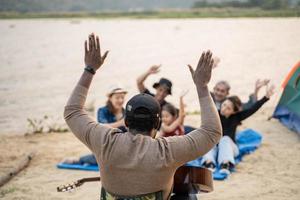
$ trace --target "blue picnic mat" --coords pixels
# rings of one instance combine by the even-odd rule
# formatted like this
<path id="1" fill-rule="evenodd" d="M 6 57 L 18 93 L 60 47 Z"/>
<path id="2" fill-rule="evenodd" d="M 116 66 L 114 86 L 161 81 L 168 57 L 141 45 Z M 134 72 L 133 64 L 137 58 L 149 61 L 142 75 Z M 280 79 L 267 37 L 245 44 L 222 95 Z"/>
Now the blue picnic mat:
<path id="1" fill-rule="evenodd" d="M 237 164 L 242 161 L 242 159 L 244 156 L 253 152 L 261 145 L 262 139 L 262 135 L 256 131 L 252 129 L 246 129 L 236 134 L 236 142 L 238 146 L 239 150 L 239 155 L 235 158 L 236 164 Z M 217 168 L 213 175 L 214 180 L 222 180 L 226 179 L 229 175 L 225 173 L 221 173 L 219 168 Z M 200 167 L 201 167 L 201 158 L 198 158 L 198 159 L 191 161 L 186 164 L 187 166 Z M 232 172 L 236 171 L 232 168 Z"/>
<path id="2" fill-rule="evenodd" d="M 77 164 L 70 164 L 60 163 L 56 165 L 58 167 L 56 168 L 63 169 L 69 169 L 78 170 L 93 171 L 99 171 L 98 165 L 89 165 L 83 164 L 85 165 Z"/>

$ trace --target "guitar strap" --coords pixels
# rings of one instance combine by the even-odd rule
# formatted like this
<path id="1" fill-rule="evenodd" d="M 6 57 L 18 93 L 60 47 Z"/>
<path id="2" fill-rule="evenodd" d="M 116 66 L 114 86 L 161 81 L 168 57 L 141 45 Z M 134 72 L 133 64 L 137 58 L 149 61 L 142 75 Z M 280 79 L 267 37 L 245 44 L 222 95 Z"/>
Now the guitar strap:
<path id="1" fill-rule="evenodd" d="M 153 193 L 146 194 L 134 196 L 122 196 L 113 194 L 108 192 L 102 187 L 101 190 L 101 196 L 100 200 L 163 200 L 163 195 L 162 191 L 157 192 Z"/>

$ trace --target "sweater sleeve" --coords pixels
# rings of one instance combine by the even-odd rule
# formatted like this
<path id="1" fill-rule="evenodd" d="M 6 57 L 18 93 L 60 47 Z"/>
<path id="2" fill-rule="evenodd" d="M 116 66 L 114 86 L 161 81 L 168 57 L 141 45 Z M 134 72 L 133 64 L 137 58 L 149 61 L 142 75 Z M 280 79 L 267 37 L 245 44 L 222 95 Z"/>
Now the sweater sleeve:
<path id="1" fill-rule="evenodd" d="M 199 97 L 201 112 L 201 126 L 197 129 L 184 136 L 178 136 L 163 138 L 166 142 L 166 148 L 169 154 L 170 161 L 177 165 L 181 165 L 191 160 L 193 160 L 205 154 L 218 143 L 222 135 L 222 129 L 220 119 L 218 113 L 211 97 L 208 93 L 205 97 Z"/>
<path id="2" fill-rule="evenodd" d="M 249 95 L 249 98 L 247 102 L 242 104 L 242 109 L 245 110 L 251 108 L 257 101 L 257 99 L 254 94 L 250 94 L 252 95 Z"/>
<path id="3" fill-rule="evenodd" d="M 97 153 L 101 148 L 101 144 L 104 139 L 111 130 L 111 128 L 102 125 L 96 122 L 95 119 L 91 118 L 83 108 L 86 98 L 88 90 L 84 87 L 78 84 L 73 91 L 65 107 L 64 114 L 64 118 L 67 124 L 75 136 L 89 148 L 92 152 Z"/>

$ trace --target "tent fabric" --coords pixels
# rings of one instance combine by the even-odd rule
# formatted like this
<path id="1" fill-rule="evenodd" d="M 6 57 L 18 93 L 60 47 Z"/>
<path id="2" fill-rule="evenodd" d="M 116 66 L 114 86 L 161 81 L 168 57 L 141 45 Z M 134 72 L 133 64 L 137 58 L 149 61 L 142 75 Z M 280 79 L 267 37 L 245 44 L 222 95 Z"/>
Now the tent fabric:
<path id="1" fill-rule="evenodd" d="M 282 85 L 284 88 L 282 95 L 278 104 L 273 114 L 273 117 L 279 119 L 279 121 L 290 129 L 300 134 L 300 85 L 295 83 L 299 80 L 300 72 L 300 62 L 298 62 L 292 69 L 288 75 L 287 76 Z"/>

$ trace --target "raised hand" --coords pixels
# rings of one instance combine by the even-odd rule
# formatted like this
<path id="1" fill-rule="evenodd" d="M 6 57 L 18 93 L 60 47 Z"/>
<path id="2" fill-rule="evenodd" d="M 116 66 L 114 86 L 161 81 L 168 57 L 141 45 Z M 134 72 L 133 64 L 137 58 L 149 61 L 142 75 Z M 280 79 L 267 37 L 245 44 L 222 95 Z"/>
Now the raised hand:
<path id="1" fill-rule="evenodd" d="M 207 52 L 203 52 L 198 63 L 196 70 L 193 69 L 191 65 L 188 65 L 189 68 L 194 82 L 197 87 L 206 87 L 209 82 L 211 78 L 211 74 L 212 68 L 214 61 L 212 58 L 212 53 L 208 50 Z"/>
<path id="2" fill-rule="evenodd" d="M 102 57 L 101 52 L 100 44 L 98 35 L 95 39 L 95 35 L 93 33 L 89 35 L 89 38 L 87 42 L 86 40 L 84 45 L 85 47 L 85 56 L 84 61 L 85 59 L 85 65 L 91 67 L 96 71 L 97 70 L 101 67 L 104 62 L 104 61 L 107 56 L 108 52 L 107 50 Z"/>
<path id="3" fill-rule="evenodd" d="M 271 87 L 267 86 L 266 93 L 265 97 L 266 96 L 268 98 L 270 98 L 274 93 L 275 86 L 273 85 L 269 86 Z"/>
<path id="4" fill-rule="evenodd" d="M 213 57 L 214 63 L 212 67 L 212 69 L 215 69 L 217 67 L 220 62 L 220 58 L 216 56 Z"/>
<path id="5" fill-rule="evenodd" d="M 159 72 L 160 70 L 161 65 L 154 65 L 150 67 L 148 71 L 149 74 L 155 74 Z"/>
<path id="6" fill-rule="evenodd" d="M 183 90 L 182 90 L 180 94 L 180 98 L 183 98 L 189 91 L 189 89 L 185 89 Z"/>
<path id="7" fill-rule="evenodd" d="M 258 90 L 262 87 L 268 84 L 270 81 L 269 79 L 265 79 L 261 81 L 259 78 L 258 80 L 256 80 L 255 86 L 255 90 Z"/>

